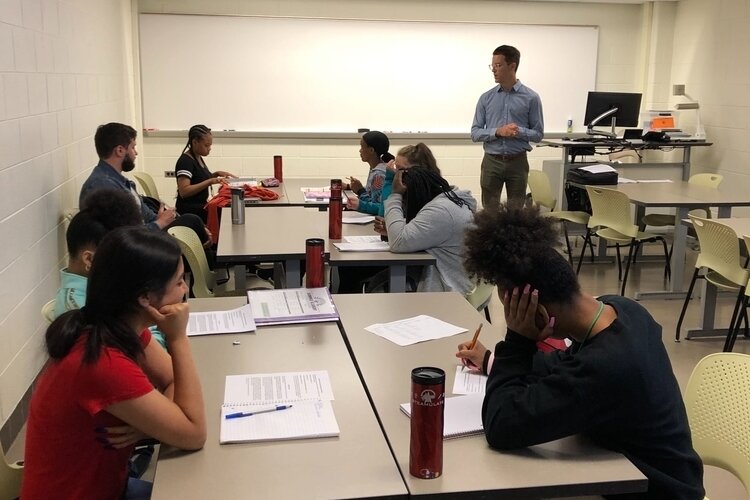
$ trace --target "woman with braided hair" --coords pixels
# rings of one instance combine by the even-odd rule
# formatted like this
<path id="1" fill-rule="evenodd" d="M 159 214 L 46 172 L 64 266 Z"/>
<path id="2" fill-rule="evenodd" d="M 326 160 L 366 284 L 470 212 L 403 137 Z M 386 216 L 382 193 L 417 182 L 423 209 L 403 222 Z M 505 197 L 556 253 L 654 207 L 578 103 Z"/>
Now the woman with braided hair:
<path id="1" fill-rule="evenodd" d="M 451 187 L 445 179 L 435 169 L 422 166 L 414 166 L 406 170 L 399 170 L 394 177 L 391 194 L 385 201 L 385 218 L 376 222 L 375 230 L 387 236 L 391 252 L 408 252 L 425 251 L 436 257 L 436 264 L 425 268 L 419 281 L 417 291 L 453 291 L 465 294 L 471 291 L 475 285 L 464 270 L 462 261 L 465 230 L 470 226 L 477 204 L 470 192 Z"/>
<path id="2" fill-rule="evenodd" d="M 225 178 L 237 178 L 234 174 L 223 171 L 210 172 L 203 157 L 208 156 L 212 147 L 213 137 L 210 129 L 204 125 L 194 125 L 189 130 L 187 143 L 175 166 L 175 171 L 178 189 L 176 203 L 176 209 L 179 214 L 193 213 L 202 218 L 204 225 L 207 221 L 207 214 L 205 206 L 209 196 L 209 187 L 215 184 L 221 184 L 226 182 Z"/>
<path id="3" fill-rule="evenodd" d="M 693 448 L 684 404 L 662 338 L 661 327 L 639 303 L 625 297 L 608 295 L 596 298 L 582 291 L 572 268 L 556 248 L 558 236 L 554 220 L 540 216 L 538 208 L 514 204 L 500 204 L 499 210 L 485 210 L 477 214 L 474 226 L 467 231 L 465 267 L 470 274 L 497 286 L 504 310 L 507 327 L 506 339 L 497 344 L 493 354 L 477 342 L 472 350 L 467 343 L 460 344 L 456 355 L 489 374 L 482 412 L 485 434 L 490 446 L 500 449 L 517 449 L 577 434 L 584 434 L 602 447 L 622 453 L 648 478 L 648 492 L 627 498 L 676 499 L 700 499 L 704 498 L 702 462 Z M 572 339 L 574 344 L 566 350 L 538 354 L 535 343 L 550 337 Z"/>

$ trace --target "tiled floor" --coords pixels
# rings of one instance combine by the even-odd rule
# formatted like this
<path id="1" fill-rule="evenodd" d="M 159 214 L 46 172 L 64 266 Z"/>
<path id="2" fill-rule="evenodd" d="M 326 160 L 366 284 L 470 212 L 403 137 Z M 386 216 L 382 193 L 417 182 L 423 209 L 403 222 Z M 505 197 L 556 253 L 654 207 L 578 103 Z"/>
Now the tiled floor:
<path id="1" fill-rule="evenodd" d="M 702 357 L 722 350 L 724 338 L 714 338 L 674 341 L 675 328 L 683 301 L 674 300 L 649 299 L 640 302 L 662 326 L 664 343 L 669 354 L 675 374 L 681 387 L 684 388 L 695 365 Z M 619 285 L 616 264 L 583 264 L 579 278 L 583 290 L 594 295 L 609 294 L 619 294 Z M 729 473 L 714 467 L 706 467 L 704 484 L 706 488 L 707 496 L 713 500 L 731 500 L 750 499 L 738 479 Z M 627 285 L 626 296 L 633 297 L 637 290 L 655 290 L 664 286 L 662 277 L 663 262 L 639 263 L 631 271 Z M 718 307 L 716 323 L 717 327 L 728 325 L 732 312 L 734 298 L 727 295 L 720 297 Z M 685 328 L 697 326 L 699 307 L 699 298 L 693 298 L 687 312 L 686 319 L 683 323 L 683 338 Z M 692 275 L 697 252 L 688 251 L 685 284 L 687 286 Z M 492 318 L 502 318 L 502 309 L 496 294 L 490 303 L 490 313 Z M 741 334 L 733 351 L 750 354 L 750 339 L 744 341 Z M 661 251 L 655 245 L 653 252 Z M 581 250 L 574 248 L 574 255 Z"/>

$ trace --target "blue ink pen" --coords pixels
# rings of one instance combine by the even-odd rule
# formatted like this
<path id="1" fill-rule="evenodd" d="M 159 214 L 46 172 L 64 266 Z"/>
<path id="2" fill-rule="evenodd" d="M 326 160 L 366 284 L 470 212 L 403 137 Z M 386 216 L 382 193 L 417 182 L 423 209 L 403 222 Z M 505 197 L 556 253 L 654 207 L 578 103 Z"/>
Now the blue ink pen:
<path id="1" fill-rule="evenodd" d="M 225 419 L 231 419 L 247 417 L 259 414 L 272 412 L 279 411 L 287 409 L 292 408 L 293 405 L 277 405 L 276 407 L 259 410 L 252 412 L 240 412 L 228 414 L 225 417 Z"/>

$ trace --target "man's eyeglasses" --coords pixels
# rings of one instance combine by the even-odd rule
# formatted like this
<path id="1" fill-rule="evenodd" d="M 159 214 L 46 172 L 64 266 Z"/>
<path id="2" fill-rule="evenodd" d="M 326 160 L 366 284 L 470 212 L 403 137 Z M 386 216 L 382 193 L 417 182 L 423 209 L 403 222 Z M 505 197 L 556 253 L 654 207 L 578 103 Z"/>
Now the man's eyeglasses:
<path id="1" fill-rule="evenodd" d="M 488 68 L 492 71 L 496 69 L 498 69 L 503 65 L 499 63 L 495 64 L 490 64 L 489 63 Z"/>

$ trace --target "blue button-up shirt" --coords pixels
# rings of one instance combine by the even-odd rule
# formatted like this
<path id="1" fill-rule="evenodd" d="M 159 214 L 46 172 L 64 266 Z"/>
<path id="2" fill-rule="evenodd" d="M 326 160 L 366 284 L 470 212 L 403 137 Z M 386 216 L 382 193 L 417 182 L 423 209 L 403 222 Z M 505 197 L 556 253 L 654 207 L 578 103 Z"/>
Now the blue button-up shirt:
<path id="1" fill-rule="evenodd" d="M 160 229 L 155 222 L 157 215 L 151 208 L 143 202 L 141 197 L 137 192 L 134 182 L 124 176 L 110 165 L 101 159 L 82 186 L 79 198 L 79 207 L 82 207 L 82 202 L 89 193 L 97 189 L 106 188 L 130 192 L 135 198 L 140 207 L 144 221 L 147 227 L 154 229 Z"/>
<path id="2" fill-rule="evenodd" d="M 533 149 L 528 142 L 538 142 L 542 140 L 544 131 L 541 100 L 538 94 L 517 80 L 510 90 L 505 90 L 499 85 L 482 94 L 478 101 L 471 131 L 472 141 L 477 142 L 482 142 L 485 152 L 491 154 L 516 154 Z M 518 124 L 518 135 L 514 137 L 499 137 L 495 135 L 497 128 L 510 123 Z"/>

